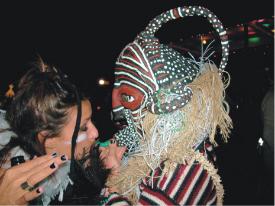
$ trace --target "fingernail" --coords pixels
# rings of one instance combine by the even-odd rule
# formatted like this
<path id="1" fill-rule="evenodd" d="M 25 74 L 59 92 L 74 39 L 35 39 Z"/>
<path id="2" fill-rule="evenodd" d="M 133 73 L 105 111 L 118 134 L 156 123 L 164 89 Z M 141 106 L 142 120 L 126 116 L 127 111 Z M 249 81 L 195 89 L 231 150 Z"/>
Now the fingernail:
<path id="1" fill-rule="evenodd" d="M 36 189 L 36 192 L 39 194 L 44 190 L 40 187 Z"/>
<path id="2" fill-rule="evenodd" d="M 66 155 L 62 155 L 61 158 L 62 161 L 66 161 L 67 159 Z"/>
<path id="3" fill-rule="evenodd" d="M 53 154 L 52 152 L 52 157 L 56 157 L 57 155 L 57 153 L 55 151 Z"/>
<path id="4" fill-rule="evenodd" d="M 53 162 L 50 166 L 51 170 L 52 169 L 56 168 L 55 162 L 54 164 Z"/>

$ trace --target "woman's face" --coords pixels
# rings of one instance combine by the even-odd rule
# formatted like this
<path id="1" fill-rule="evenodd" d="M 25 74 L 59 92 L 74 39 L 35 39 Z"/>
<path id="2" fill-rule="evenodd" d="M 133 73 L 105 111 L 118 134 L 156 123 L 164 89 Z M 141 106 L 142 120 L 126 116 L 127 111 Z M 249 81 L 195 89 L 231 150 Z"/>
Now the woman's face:
<path id="1" fill-rule="evenodd" d="M 92 109 L 89 100 L 82 100 L 82 112 L 81 119 L 80 128 L 76 142 L 75 157 L 76 159 L 80 159 L 85 152 L 89 152 L 90 148 L 95 142 L 98 136 L 98 131 L 94 124 L 93 124 L 91 120 L 92 114 Z M 70 108 L 68 112 L 68 116 L 67 121 L 65 125 L 58 136 L 51 138 L 47 138 L 45 142 L 45 147 L 47 155 L 48 154 L 55 152 L 61 155 L 64 154 L 71 160 L 71 145 L 72 135 L 75 127 L 77 114 L 77 106 L 73 106 L 75 107 Z"/>

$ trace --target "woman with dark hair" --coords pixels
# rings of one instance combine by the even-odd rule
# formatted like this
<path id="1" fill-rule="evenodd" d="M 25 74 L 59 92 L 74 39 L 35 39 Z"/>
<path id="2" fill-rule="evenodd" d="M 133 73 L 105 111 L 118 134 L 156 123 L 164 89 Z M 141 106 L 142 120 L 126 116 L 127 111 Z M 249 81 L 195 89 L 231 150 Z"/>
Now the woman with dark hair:
<path id="1" fill-rule="evenodd" d="M 69 81 L 68 77 L 55 68 L 41 63 L 40 66 L 30 69 L 20 80 L 16 94 L 5 116 L 10 129 L 13 133 L 4 138 L 0 137 L 0 145 L 4 145 L 0 152 L 0 164 L 1 172 L 10 171 L 11 163 L 11 159 L 19 156 L 23 156 L 25 160 L 30 160 L 36 157 L 51 154 L 53 158 L 60 159 L 54 163 L 50 164 L 50 168 L 56 170 L 53 174 L 49 176 L 37 185 L 30 178 L 18 185 L 20 191 L 27 191 L 31 192 L 39 187 L 42 194 L 32 203 L 45 205 L 52 204 L 96 204 L 100 199 L 100 193 L 104 185 L 109 170 L 103 168 L 99 155 L 99 145 L 95 143 L 98 136 L 98 132 L 91 120 L 92 114 L 92 108 L 90 102 L 87 97 L 77 91 L 76 87 Z M 4 172 L 3 180 L 7 179 Z M 23 203 L 19 201 L 13 204 Z M 24 197 L 26 201 L 30 199 Z M 55 168 L 59 165 L 58 169 Z"/>

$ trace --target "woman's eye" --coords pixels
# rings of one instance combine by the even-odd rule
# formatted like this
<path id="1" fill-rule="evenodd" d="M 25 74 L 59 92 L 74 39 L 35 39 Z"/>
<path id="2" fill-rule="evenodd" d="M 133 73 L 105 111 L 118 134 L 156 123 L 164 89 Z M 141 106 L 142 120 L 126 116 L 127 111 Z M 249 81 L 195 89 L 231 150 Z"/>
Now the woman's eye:
<path id="1" fill-rule="evenodd" d="M 81 126 L 80 131 L 87 131 L 88 129 L 88 127 L 86 126 L 82 127 Z"/>
<path id="2" fill-rule="evenodd" d="M 122 94 L 121 96 L 123 101 L 126 102 L 133 102 L 134 101 L 134 97 L 130 95 Z"/>

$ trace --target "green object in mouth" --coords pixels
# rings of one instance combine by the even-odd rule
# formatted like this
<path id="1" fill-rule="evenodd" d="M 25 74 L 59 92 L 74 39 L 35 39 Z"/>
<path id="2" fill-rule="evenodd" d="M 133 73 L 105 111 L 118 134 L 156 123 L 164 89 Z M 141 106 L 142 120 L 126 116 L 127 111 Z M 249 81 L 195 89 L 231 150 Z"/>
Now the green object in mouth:
<path id="1" fill-rule="evenodd" d="M 102 142 L 98 141 L 97 140 L 96 145 L 99 145 L 99 147 L 108 147 L 110 144 L 110 140 L 109 140 Z"/>

